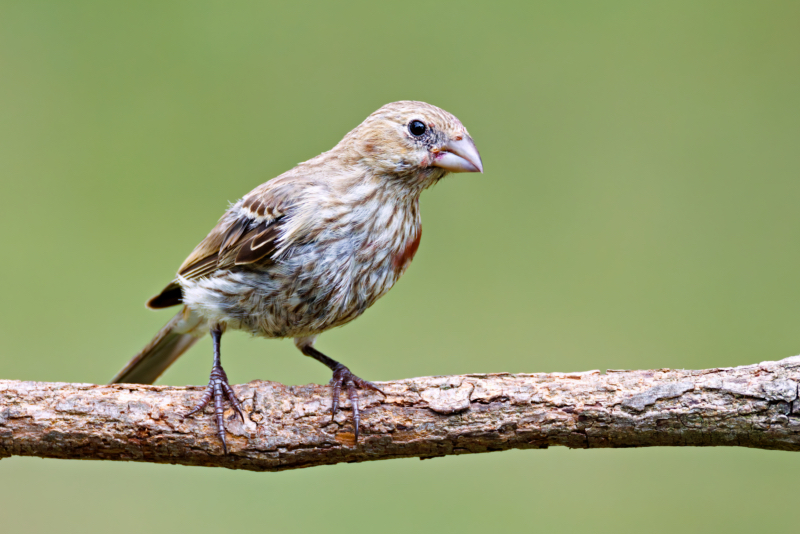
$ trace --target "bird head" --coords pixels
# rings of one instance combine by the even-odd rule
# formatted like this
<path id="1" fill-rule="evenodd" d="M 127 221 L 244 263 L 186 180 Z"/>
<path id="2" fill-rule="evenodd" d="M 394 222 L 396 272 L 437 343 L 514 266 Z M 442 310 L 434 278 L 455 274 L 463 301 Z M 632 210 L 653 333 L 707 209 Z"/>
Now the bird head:
<path id="1" fill-rule="evenodd" d="M 372 114 L 343 140 L 360 161 L 378 174 L 410 179 L 424 187 L 433 183 L 449 172 L 483 172 L 481 157 L 466 129 L 455 116 L 437 107 L 423 102 L 409 101 L 400 101 L 385 105 Z"/>

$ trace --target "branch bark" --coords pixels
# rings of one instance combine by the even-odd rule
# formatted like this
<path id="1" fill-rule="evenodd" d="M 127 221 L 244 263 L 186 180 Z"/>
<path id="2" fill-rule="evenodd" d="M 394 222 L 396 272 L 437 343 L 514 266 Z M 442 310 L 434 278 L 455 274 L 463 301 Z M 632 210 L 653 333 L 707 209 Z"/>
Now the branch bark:
<path id="1" fill-rule="evenodd" d="M 486 374 L 419 378 L 380 383 L 387 395 L 362 391 L 362 438 L 355 445 L 348 400 L 342 399 L 344 410 L 330 421 L 330 387 L 314 385 L 288 387 L 278 383 L 257 381 L 234 387 L 249 416 L 244 424 L 226 412 L 230 453 L 224 456 L 215 432 L 210 407 L 205 413 L 186 418 L 180 416 L 194 404 L 204 388 L 131 385 L 103 385 L 0 381 L 0 458 L 14 455 L 59 458 L 122 460 L 273 471 L 329 464 L 407 457 L 431 458 L 439 456 L 559 445 L 574 448 L 667 446 L 733 446 L 800 451 L 800 355 L 783 360 L 733 368 L 698 370 L 596 371 L 568 374 Z"/>

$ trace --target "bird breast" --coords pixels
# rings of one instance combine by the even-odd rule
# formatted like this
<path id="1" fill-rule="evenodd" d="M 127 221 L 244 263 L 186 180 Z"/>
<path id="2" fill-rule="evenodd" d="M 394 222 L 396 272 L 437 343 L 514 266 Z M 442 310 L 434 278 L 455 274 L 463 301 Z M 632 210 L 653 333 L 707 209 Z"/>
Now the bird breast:
<path id="1" fill-rule="evenodd" d="M 402 202 L 388 201 L 379 194 L 362 196 L 361 202 L 347 206 L 341 204 L 322 206 L 318 205 L 315 214 L 316 224 L 305 226 L 309 230 L 304 239 L 299 239 L 285 249 L 272 264 L 263 268 L 245 268 L 226 271 L 184 285 L 184 302 L 211 322 L 226 323 L 229 328 L 245 330 L 255 335 L 267 337 L 301 337 L 312 336 L 355 319 L 389 290 L 408 267 L 419 246 L 421 235 L 418 201 Z"/>
<path id="2" fill-rule="evenodd" d="M 304 269 L 294 280 L 294 290 L 288 301 L 294 323 L 306 325 L 313 331 L 304 334 L 315 334 L 327 329 L 347 323 L 362 313 L 388 291 L 407 269 L 419 246 L 421 235 L 418 201 L 400 202 L 377 195 L 362 195 L 362 201 L 346 208 L 321 209 L 322 220 L 330 221 L 318 233 L 316 239 L 298 248 L 295 255 L 287 256 L 287 263 Z"/>
<path id="3" fill-rule="evenodd" d="M 392 260 L 392 265 L 399 276 L 407 269 L 414 257 L 419 247 L 421 240 L 422 230 L 421 225 L 417 227 L 416 234 L 407 240 L 404 248 L 399 252 L 393 255 Z"/>

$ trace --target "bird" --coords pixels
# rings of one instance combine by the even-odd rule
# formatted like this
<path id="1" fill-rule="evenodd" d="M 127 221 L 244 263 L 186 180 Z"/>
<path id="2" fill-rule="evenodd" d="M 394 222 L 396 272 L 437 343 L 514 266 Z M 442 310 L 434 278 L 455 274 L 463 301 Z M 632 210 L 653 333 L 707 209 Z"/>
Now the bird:
<path id="1" fill-rule="evenodd" d="M 201 411 L 213 400 L 216 429 L 224 454 L 228 453 L 224 415 L 226 399 L 244 422 L 244 408 L 229 383 L 221 362 L 221 337 L 227 330 L 240 330 L 260 338 L 292 338 L 300 352 L 326 365 L 332 372 L 331 417 L 336 415 L 343 389 L 350 400 L 356 445 L 358 441 L 360 419 L 358 390 L 373 390 L 385 395 L 376 385 L 353 374 L 349 368 L 319 351 L 314 345 L 319 334 L 354 320 L 391 289 L 406 270 L 418 250 L 422 233 L 419 202 L 420 194 L 450 173 L 483 172 L 482 159 L 466 128 L 454 115 L 423 101 L 398 101 L 381 106 L 331 149 L 256 187 L 232 205 L 180 266 L 174 279 L 159 293 L 146 302 L 149 309 L 180 307 L 176 314 L 134 358 L 112 379 L 111 383 L 151 384 L 183 353 L 208 332 L 212 337 L 213 361 L 208 385 L 196 405 L 183 416 L 189 417 Z"/>

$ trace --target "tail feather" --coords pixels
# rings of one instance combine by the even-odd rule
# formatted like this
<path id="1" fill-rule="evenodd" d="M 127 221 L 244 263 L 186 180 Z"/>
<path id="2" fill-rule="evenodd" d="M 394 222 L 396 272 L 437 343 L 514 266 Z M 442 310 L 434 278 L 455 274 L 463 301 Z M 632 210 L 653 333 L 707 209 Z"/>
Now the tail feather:
<path id="1" fill-rule="evenodd" d="M 187 350 L 205 333 L 203 328 L 199 328 L 201 320 L 190 313 L 184 308 L 169 321 L 156 335 L 150 343 L 146 346 L 112 379 L 110 383 L 128 383 L 151 384 L 180 356 Z"/>

